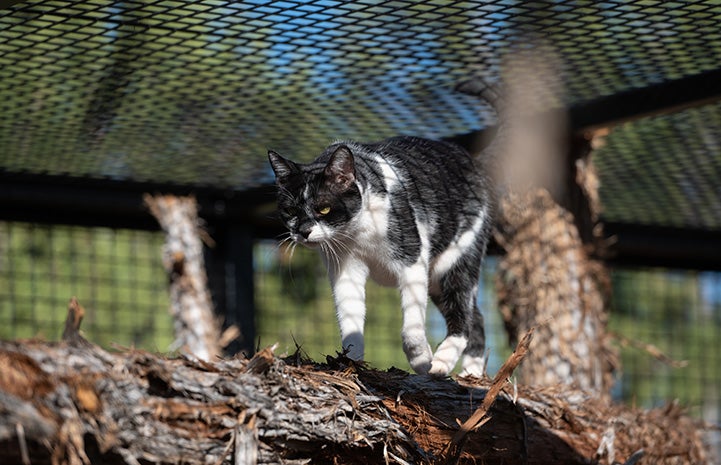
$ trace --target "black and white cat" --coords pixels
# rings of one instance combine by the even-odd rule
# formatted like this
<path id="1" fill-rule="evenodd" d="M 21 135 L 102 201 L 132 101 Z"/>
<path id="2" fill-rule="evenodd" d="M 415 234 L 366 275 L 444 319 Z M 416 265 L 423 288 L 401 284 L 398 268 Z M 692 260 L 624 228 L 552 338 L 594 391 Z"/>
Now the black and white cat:
<path id="1" fill-rule="evenodd" d="M 401 336 L 405 353 L 411 366 L 416 372 L 442 376 L 449 374 L 463 353 L 462 374 L 482 375 L 484 367 L 484 338 L 483 320 L 476 304 L 480 270 L 490 233 L 494 189 L 480 162 L 453 144 L 412 137 L 397 137 L 376 143 L 337 142 L 331 145 L 314 161 L 308 164 L 295 163 L 270 150 L 268 154 L 279 187 L 278 211 L 293 241 L 319 250 L 328 269 L 343 345 L 351 359 L 362 360 L 364 353 L 365 287 L 368 277 L 382 285 L 399 287 L 403 316 Z M 433 354 L 427 340 L 425 323 L 428 295 L 437 306 L 447 323 L 447 335 Z"/>

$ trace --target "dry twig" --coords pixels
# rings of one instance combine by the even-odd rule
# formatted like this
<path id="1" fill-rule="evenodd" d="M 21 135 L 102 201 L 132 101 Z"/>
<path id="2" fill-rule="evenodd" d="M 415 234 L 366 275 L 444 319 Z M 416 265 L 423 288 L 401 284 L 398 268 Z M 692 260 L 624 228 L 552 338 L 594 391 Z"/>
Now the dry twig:
<path id="1" fill-rule="evenodd" d="M 458 462 L 468 435 L 472 431 L 482 426 L 490 420 L 488 413 L 490 408 L 514 371 L 522 361 L 528 351 L 535 328 L 531 328 L 520 340 L 515 350 L 504 363 L 495 376 L 484 398 L 482 403 L 469 418 L 465 421 L 454 435 L 447 447 L 445 454 L 445 464 L 454 464 Z"/>

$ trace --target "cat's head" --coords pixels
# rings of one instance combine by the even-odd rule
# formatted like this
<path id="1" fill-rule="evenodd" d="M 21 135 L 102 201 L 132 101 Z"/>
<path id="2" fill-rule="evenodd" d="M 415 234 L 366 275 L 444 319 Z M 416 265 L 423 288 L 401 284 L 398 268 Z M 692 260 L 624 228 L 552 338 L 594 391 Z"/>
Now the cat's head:
<path id="1" fill-rule="evenodd" d="M 268 152 L 269 161 L 275 173 L 278 190 L 278 209 L 281 219 L 290 232 L 291 239 L 310 247 L 341 241 L 350 234 L 349 228 L 352 220 L 361 209 L 361 194 L 356 182 L 356 174 L 354 158 L 350 148 L 343 144 L 332 146 L 312 164 L 295 163 L 272 151 Z"/>

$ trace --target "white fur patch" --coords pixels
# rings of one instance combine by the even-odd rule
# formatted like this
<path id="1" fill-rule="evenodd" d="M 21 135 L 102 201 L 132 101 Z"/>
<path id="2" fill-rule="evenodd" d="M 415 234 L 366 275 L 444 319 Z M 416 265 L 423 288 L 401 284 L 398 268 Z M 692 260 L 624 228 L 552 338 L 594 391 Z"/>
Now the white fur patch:
<path id="1" fill-rule="evenodd" d="M 366 309 L 365 300 L 365 287 L 368 271 L 367 267 L 360 261 L 350 259 L 343 262 L 338 273 L 330 276 L 343 347 L 345 349 L 349 349 L 348 356 L 356 360 L 362 360 L 364 353 L 364 342 L 363 338 Z"/>
<path id="2" fill-rule="evenodd" d="M 468 341 L 466 337 L 462 336 L 449 336 L 441 343 L 434 354 L 429 374 L 436 376 L 447 376 L 455 366 L 461 355 L 466 347 Z"/>
<path id="3" fill-rule="evenodd" d="M 426 337 L 425 326 L 425 320 L 428 296 L 428 278 L 427 267 L 420 261 L 400 272 L 400 284 L 401 302 L 403 313 L 403 320 L 401 333 L 404 351 L 412 368 L 419 373 L 426 373 L 430 368 L 430 362 L 432 358 L 432 353 Z"/>
<path id="4" fill-rule="evenodd" d="M 462 370 L 460 374 L 462 376 L 469 376 L 482 377 L 485 372 L 486 361 L 485 357 L 473 356 L 464 356 L 462 363 Z"/>
<path id="5" fill-rule="evenodd" d="M 387 191 L 391 191 L 400 181 L 397 174 L 395 170 L 384 158 L 378 156 L 374 159 L 378 164 L 380 166 L 383 178 L 384 185 Z"/>
<path id="6" fill-rule="evenodd" d="M 428 229 L 426 225 L 416 220 L 416 225 L 420 240 L 421 243 L 420 260 L 423 264 L 427 266 L 428 264 L 430 252 L 430 241 Z"/>
<path id="7" fill-rule="evenodd" d="M 388 217 L 390 209 L 390 199 L 388 196 L 376 194 L 369 192 L 363 196 L 363 203 L 362 210 L 356 218 L 356 229 L 358 244 L 362 246 L 370 241 L 376 246 L 379 239 L 385 238 L 388 226 Z"/>
<path id="8" fill-rule="evenodd" d="M 309 184 L 305 184 L 302 194 L 303 199 L 307 202 L 309 199 L 310 201 L 310 186 Z"/>
<path id="9" fill-rule="evenodd" d="M 478 235 L 483 227 L 486 220 L 486 210 L 484 209 L 479 214 L 473 224 L 470 228 L 458 234 L 447 248 L 439 256 L 434 259 L 432 266 L 432 272 L 434 277 L 438 277 L 442 276 L 450 270 L 455 264 L 474 244 Z"/>
<path id="10" fill-rule="evenodd" d="M 311 242 L 322 242 L 328 240 L 330 237 L 329 231 L 321 225 L 317 223 L 313 225 L 308 235 L 307 240 Z"/>

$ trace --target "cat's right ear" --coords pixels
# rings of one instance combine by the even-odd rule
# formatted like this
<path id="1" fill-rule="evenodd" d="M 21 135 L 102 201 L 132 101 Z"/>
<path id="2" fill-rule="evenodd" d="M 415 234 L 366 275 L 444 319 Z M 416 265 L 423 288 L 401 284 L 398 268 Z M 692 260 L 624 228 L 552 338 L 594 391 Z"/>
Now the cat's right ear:
<path id="1" fill-rule="evenodd" d="M 278 182 L 282 182 L 294 173 L 298 172 L 298 168 L 296 164 L 291 161 L 284 158 L 276 152 L 269 150 L 268 153 L 269 162 L 276 176 Z"/>
<path id="2" fill-rule="evenodd" d="M 330 185 L 331 189 L 337 192 L 342 192 L 347 190 L 355 181 L 355 167 L 353 154 L 347 146 L 341 145 L 332 154 L 325 168 L 324 172 L 327 181 Z"/>

